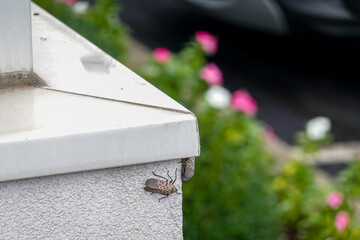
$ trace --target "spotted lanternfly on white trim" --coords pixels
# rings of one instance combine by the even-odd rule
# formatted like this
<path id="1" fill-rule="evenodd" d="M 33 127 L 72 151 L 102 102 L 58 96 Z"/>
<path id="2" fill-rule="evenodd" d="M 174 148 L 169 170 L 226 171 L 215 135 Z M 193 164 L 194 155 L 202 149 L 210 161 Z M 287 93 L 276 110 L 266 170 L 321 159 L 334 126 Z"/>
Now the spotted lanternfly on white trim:
<path id="1" fill-rule="evenodd" d="M 167 198 L 170 194 L 177 193 L 177 189 L 174 185 L 175 182 L 177 177 L 176 174 L 177 170 L 176 168 L 175 175 L 175 179 L 173 180 L 170 176 L 168 170 L 167 174 L 170 179 L 170 181 L 166 178 L 158 175 L 153 172 L 154 176 L 164 179 L 165 180 L 154 179 L 152 178 L 147 180 L 145 184 L 146 186 L 144 189 L 144 190 L 152 193 L 156 193 L 164 195 L 166 195 L 166 196 L 159 199 L 159 203 L 161 199 Z"/>
<path id="2" fill-rule="evenodd" d="M 191 179 L 194 175 L 195 171 L 195 157 L 191 157 L 184 160 L 182 161 L 183 165 L 182 178 L 183 181 L 187 181 Z"/>

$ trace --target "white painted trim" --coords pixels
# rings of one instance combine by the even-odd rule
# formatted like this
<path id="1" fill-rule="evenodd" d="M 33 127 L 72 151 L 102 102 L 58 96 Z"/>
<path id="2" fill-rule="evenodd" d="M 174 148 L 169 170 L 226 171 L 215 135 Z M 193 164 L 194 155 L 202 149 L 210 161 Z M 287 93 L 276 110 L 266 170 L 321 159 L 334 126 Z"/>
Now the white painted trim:
<path id="1" fill-rule="evenodd" d="M 83 133 L 75 135 L 68 135 L 48 138 L 12 142 L 0 143 L 0 162 L 1 166 L 0 171 L 0 181 L 4 181 L 59 174 L 115 167 L 147 163 L 200 155 L 196 147 L 198 143 L 196 127 L 195 122 L 190 114 L 174 121 L 166 123 L 166 129 L 164 129 L 164 124 L 151 125 L 131 128 L 115 129 L 105 131 Z"/>
<path id="2" fill-rule="evenodd" d="M 196 117 L 192 113 L 124 66 L 37 6 L 32 3 L 32 11 L 39 14 L 32 14 L 34 72 L 44 82 L 44 86 L 0 90 L 0 181 L 12 180 L 58 174 L 138 164 L 196 156 L 200 154 L 199 136 Z"/>
<path id="3" fill-rule="evenodd" d="M 0 0 L 0 74 L 3 73 L 23 71 L 32 71 L 32 48 L 31 27 L 30 4 L 30 0 Z"/>

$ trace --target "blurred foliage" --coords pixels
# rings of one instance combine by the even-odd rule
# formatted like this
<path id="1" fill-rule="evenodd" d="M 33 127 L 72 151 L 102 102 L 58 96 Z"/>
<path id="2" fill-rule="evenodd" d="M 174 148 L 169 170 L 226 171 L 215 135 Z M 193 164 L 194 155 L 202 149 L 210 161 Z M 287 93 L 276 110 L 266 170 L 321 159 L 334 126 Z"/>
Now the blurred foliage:
<path id="1" fill-rule="evenodd" d="M 140 70 L 140 74 L 145 78 L 195 113 L 198 119 L 202 146 L 201 156 L 197 160 L 197 172 L 191 181 L 184 183 L 183 191 L 184 197 L 184 239 L 327 239 L 331 240 L 360 239 L 360 228 L 354 217 L 355 206 L 349 194 L 360 194 L 360 178 L 356 174 L 360 169 L 360 162 L 341 173 L 339 183 L 318 184 L 316 177 L 316 169 L 309 162 L 309 158 L 318 152 L 324 146 L 331 143 L 332 136 L 329 132 L 321 138 L 314 140 L 310 139 L 304 131 L 298 133 L 296 141 L 299 151 L 296 159 L 289 159 L 281 168 L 279 172 L 272 172 L 272 160 L 264 149 L 263 129 L 257 121 L 243 113 L 234 111 L 230 108 L 216 109 L 211 107 L 203 97 L 208 86 L 199 76 L 199 71 L 207 62 L 204 53 L 201 48 L 195 41 L 190 41 L 181 52 L 172 55 L 171 60 L 165 63 L 159 63 L 153 58 Z M 331 208 L 327 202 L 328 194 L 336 190 L 342 190 L 343 202 L 338 209 Z M 335 219 L 340 210 L 350 214 L 350 222 L 343 231 L 336 230 Z"/>
<path id="2" fill-rule="evenodd" d="M 278 194 L 278 199 L 282 214 L 282 223 L 289 239 L 359 239 L 359 232 L 355 232 L 356 228 L 347 228 L 343 233 L 338 233 L 335 228 L 334 221 L 336 215 L 339 211 L 354 212 L 353 207 L 350 207 L 345 198 L 344 202 L 339 209 L 334 210 L 327 205 L 326 198 L 333 188 L 332 184 L 322 185 L 317 184 L 314 178 L 314 171 L 313 167 L 302 160 L 296 160 L 294 159 L 287 162 L 283 167 L 281 173 L 273 180 L 273 187 Z M 350 234 L 354 234 L 354 238 L 349 238 Z"/>
<path id="3" fill-rule="evenodd" d="M 126 25 L 121 22 L 118 16 L 120 9 L 119 5 L 113 0 L 95 0 L 95 4 L 90 7 L 87 11 L 82 14 L 78 14 L 73 11 L 71 6 L 62 1 L 46 0 L 35 0 L 33 1 L 80 34 L 96 45 L 99 46 L 110 55 L 120 61 L 124 61 L 126 56 L 126 48 L 127 50 L 126 42 L 128 34 L 128 29 Z"/>
<path id="4" fill-rule="evenodd" d="M 204 51 L 196 42 L 191 41 L 178 54 L 172 54 L 171 60 L 164 64 L 158 63 L 153 59 L 139 71 L 143 77 L 195 113 L 198 119 L 201 141 L 201 156 L 196 159 L 196 169 L 195 176 L 189 181 L 184 183 L 183 191 L 184 201 L 183 205 L 184 217 L 184 235 L 186 239 L 282 239 L 279 213 L 276 207 L 275 195 L 271 188 L 271 182 L 272 178 L 269 170 L 273 161 L 263 148 L 264 144 L 263 130 L 254 119 L 240 112 L 236 112 L 230 108 L 220 109 L 214 109 L 204 100 L 204 92 L 208 87 L 206 83 L 199 78 L 199 71 L 207 62 Z"/>
<path id="5" fill-rule="evenodd" d="M 337 181 L 339 186 L 342 190 L 345 193 L 354 198 L 359 198 L 360 196 L 360 159 L 359 157 L 354 160 L 354 161 L 348 168 L 340 173 L 338 178 Z"/>
<path id="6" fill-rule="evenodd" d="M 274 160 L 264 148 L 265 142 L 263 129 L 257 120 L 229 107 L 218 109 L 213 108 L 203 97 L 208 86 L 199 76 L 199 71 L 207 62 L 206 55 L 199 44 L 192 40 L 179 52 L 171 55 L 171 59 L 165 63 L 159 63 L 152 57 L 138 72 L 146 79 L 196 114 L 199 123 L 201 142 L 201 156 L 196 159 L 196 169 L 194 177 L 183 185 L 184 239 L 238 239 L 249 240 L 266 239 L 270 240 L 283 239 L 326 239 L 331 240 L 360 239 L 360 228 L 355 219 L 355 206 L 360 194 L 360 163 L 359 159 L 342 172 L 335 183 L 321 184 L 317 182 L 314 167 L 308 163 L 308 159 L 332 139 L 330 133 L 321 139 L 315 141 L 308 138 L 305 132 L 300 132 L 297 136 L 297 144 L 301 152 L 296 157 L 287 161 L 277 173 L 273 169 Z M 117 15 L 120 8 L 111 0 L 97 0 L 89 10 L 82 14 L 76 14 L 68 4 L 50 0 L 35 0 L 35 2 L 116 58 L 124 61 L 126 47 L 125 42 L 128 30 L 118 19 Z M 335 216 L 341 211 L 349 212 L 350 222 L 344 231 L 337 231 L 334 222 Z M 330 207 L 327 202 L 327 195 L 334 190 L 342 193 L 343 199 L 341 205 L 336 209 Z"/>
<path id="7" fill-rule="evenodd" d="M 279 206 L 281 209 L 282 223 L 286 232 L 288 239 L 318 239 L 341 240 L 351 240 L 360 239 L 360 225 L 356 220 L 354 214 L 356 210 L 355 200 L 352 196 L 358 194 L 360 179 L 355 171 L 360 171 L 360 165 L 357 161 L 348 168 L 340 173 L 336 183 L 330 182 L 326 184 L 318 182 L 315 177 L 315 167 L 308 163 L 310 155 L 305 152 L 301 152 L 297 159 L 291 159 L 283 165 L 282 169 L 276 176 L 273 181 L 273 188 L 277 193 Z M 344 211 L 350 214 L 350 222 L 343 232 L 339 232 L 335 226 L 335 217 L 340 211 Z M 334 209 L 326 202 L 330 192 L 339 192 L 343 198 L 339 207 Z M 319 144 L 318 140 L 314 145 Z"/>
<path id="8" fill-rule="evenodd" d="M 175 55 L 173 54 L 170 61 L 165 64 L 157 63 L 154 59 L 150 59 L 149 63 L 142 67 L 140 74 L 151 83 L 165 92 L 174 99 L 183 105 L 192 108 L 197 104 L 198 105 L 203 104 L 203 94 L 207 87 L 206 83 L 200 80 L 198 74 L 200 68 L 204 66 L 206 62 L 203 50 L 201 48 L 197 43 L 189 42 L 182 51 Z M 203 106 L 197 106 L 199 107 L 204 108 Z"/>
<path id="9" fill-rule="evenodd" d="M 304 151 L 304 152 L 309 153 L 315 153 L 320 150 L 321 150 L 321 148 L 331 143 L 333 139 L 332 135 L 329 133 L 327 133 L 324 137 L 317 140 L 311 140 L 304 131 L 299 131 L 301 132 L 296 133 L 296 145 Z"/>

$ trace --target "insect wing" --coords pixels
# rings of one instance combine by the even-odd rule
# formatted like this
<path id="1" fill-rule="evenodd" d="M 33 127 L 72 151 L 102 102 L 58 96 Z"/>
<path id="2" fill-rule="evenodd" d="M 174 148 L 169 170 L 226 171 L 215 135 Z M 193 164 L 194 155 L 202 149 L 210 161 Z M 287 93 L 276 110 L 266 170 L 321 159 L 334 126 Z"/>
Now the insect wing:
<path id="1" fill-rule="evenodd" d="M 189 158 L 184 161 L 183 168 L 182 177 L 183 181 L 185 181 L 189 180 L 194 176 L 195 170 L 195 159 L 196 158 L 193 157 Z"/>
<path id="2" fill-rule="evenodd" d="M 145 184 L 147 186 L 143 189 L 146 191 L 163 194 L 169 194 L 169 184 L 162 180 L 154 179 L 148 179 Z"/>
<path id="3" fill-rule="evenodd" d="M 159 193 L 160 191 L 160 190 L 157 186 L 157 181 L 159 180 L 155 179 L 148 179 L 145 184 L 147 186 L 143 189 L 146 191 L 155 193 Z"/>
<path id="4" fill-rule="evenodd" d="M 157 189 L 158 184 L 156 183 L 160 180 L 154 179 L 148 179 L 145 184 L 146 186 L 150 188 Z"/>
<path id="5" fill-rule="evenodd" d="M 185 166 L 184 167 L 184 171 L 183 169 L 182 177 L 183 181 L 187 181 L 191 179 L 194 175 L 194 171 L 195 173 L 194 169 L 189 168 Z"/>

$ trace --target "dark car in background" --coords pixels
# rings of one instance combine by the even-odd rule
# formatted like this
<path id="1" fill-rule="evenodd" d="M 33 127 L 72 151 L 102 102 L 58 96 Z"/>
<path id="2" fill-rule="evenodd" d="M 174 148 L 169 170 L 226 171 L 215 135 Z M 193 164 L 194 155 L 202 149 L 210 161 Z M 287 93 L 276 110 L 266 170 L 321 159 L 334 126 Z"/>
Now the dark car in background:
<path id="1" fill-rule="evenodd" d="M 360 36 L 360 19 L 357 14 L 360 14 L 360 0 L 184 0 L 199 8 L 205 10 L 206 13 L 223 19 L 235 24 L 259 30 L 281 34 L 287 34 L 290 32 L 310 32 L 342 37 L 355 37 Z"/>

